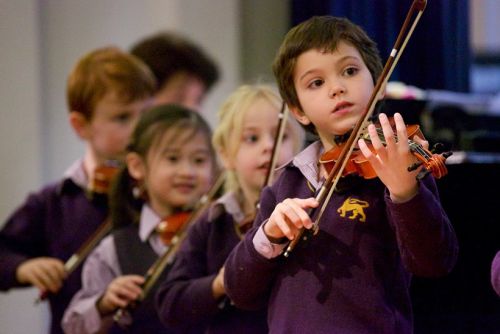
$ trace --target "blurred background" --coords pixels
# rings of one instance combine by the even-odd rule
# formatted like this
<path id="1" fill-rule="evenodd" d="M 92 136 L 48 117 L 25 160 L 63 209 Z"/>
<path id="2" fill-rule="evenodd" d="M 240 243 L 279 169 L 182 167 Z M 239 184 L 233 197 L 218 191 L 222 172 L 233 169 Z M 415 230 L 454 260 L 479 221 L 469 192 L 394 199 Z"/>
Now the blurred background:
<path id="1" fill-rule="evenodd" d="M 284 35 L 290 27 L 314 15 L 346 16 L 363 27 L 379 46 L 383 61 L 387 58 L 410 4 L 410 0 L 175 0 L 0 0 L 0 152 L 2 159 L 0 166 L 0 225 L 28 193 L 59 177 L 71 162 L 81 155 L 83 148 L 68 125 L 65 98 L 66 77 L 78 58 L 92 49 L 112 44 L 127 49 L 141 38 L 161 30 L 176 30 L 200 45 L 217 62 L 222 73 L 221 79 L 210 92 L 204 105 L 203 115 L 214 125 L 216 111 L 225 97 L 240 84 L 248 82 L 274 82 L 270 67 L 274 55 Z M 401 111 L 409 119 L 420 124 L 431 143 L 440 142 L 455 153 L 449 160 L 450 174 L 439 183 L 443 203 L 454 223 L 462 247 L 459 263 L 450 276 L 439 280 L 416 280 L 413 289 L 417 333 L 500 333 L 500 302 L 489 285 L 489 265 L 496 249 L 500 249 L 500 223 L 494 210 L 500 203 L 495 186 L 499 185 L 500 117 L 500 0 L 431 0 L 391 80 L 386 105 L 387 112 Z M 49 315 L 45 305 L 32 306 L 37 293 L 33 288 L 0 293 L 0 333 L 46 333 Z"/>

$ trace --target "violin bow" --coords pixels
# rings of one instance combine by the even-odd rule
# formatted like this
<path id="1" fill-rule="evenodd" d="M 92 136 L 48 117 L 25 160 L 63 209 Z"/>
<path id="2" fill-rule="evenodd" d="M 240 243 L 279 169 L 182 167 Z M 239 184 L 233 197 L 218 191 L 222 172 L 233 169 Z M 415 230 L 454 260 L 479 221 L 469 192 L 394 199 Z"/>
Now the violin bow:
<path id="1" fill-rule="evenodd" d="M 194 223 L 215 196 L 220 189 L 224 182 L 225 176 L 223 172 L 221 174 L 208 192 L 204 195 L 201 198 L 187 220 L 180 228 L 172 239 L 169 247 L 150 267 L 144 276 L 145 281 L 142 286 L 142 292 L 138 299 L 125 308 L 119 308 L 115 313 L 113 317 L 114 321 L 117 322 L 121 319 L 124 314 L 124 312 L 134 307 L 146 298 L 166 267 L 173 262 L 175 254 L 176 254 L 182 242 L 187 236 L 187 232 L 190 226 Z"/>
<path id="2" fill-rule="evenodd" d="M 112 227 L 112 220 L 108 217 L 93 233 L 68 260 L 64 264 L 64 269 L 67 275 L 71 274 L 85 259 L 100 241 L 111 231 Z M 50 294 L 48 290 L 42 290 L 39 295 L 35 302 L 37 304 L 48 298 L 49 294 Z"/>
<path id="3" fill-rule="evenodd" d="M 85 259 L 95 247 L 112 229 L 112 220 L 108 217 L 90 236 L 78 249 L 64 264 L 64 269 L 67 275 L 71 274 Z M 105 163 L 94 171 L 94 179 L 91 188 L 94 188 L 98 193 L 103 194 L 107 193 L 111 181 L 114 176 L 122 165 L 121 163 L 115 160 L 107 160 Z M 35 302 L 36 305 L 49 297 L 49 290 L 42 290 Z"/>
<path id="4" fill-rule="evenodd" d="M 353 130 L 340 154 L 337 162 L 332 169 L 317 194 L 315 199 L 321 204 L 319 212 L 315 217 L 313 225 L 311 229 L 314 234 L 318 231 L 320 220 L 348 162 L 348 158 L 352 153 L 357 140 L 367 128 L 370 118 L 373 113 L 378 97 L 385 87 L 418 22 L 427 4 L 427 0 L 414 0 L 408 12 L 402 27 L 388 59 L 369 99 L 368 106 L 356 124 Z M 300 240 L 306 240 L 310 235 L 304 235 L 304 228 L 301 228 L 296 236 L 289 244 L 283 255 L 287 258 Z M 307 212 L 311 216 L 315 210 L 312 209 Z"/>
<path id="5" fill-rule="evenodd" d="M 278 126 L 273 146 L 271 159 L 269 168 L 265 178 L 264 187 L 269 185 L 273 182 L 274 170 L 277 163 L 280 146 L 282 142 L 286 127 L 289 112 L 284 101 L 282 101 L 281 109 L 278 115 L 279 123 L 278 121 Z"/>

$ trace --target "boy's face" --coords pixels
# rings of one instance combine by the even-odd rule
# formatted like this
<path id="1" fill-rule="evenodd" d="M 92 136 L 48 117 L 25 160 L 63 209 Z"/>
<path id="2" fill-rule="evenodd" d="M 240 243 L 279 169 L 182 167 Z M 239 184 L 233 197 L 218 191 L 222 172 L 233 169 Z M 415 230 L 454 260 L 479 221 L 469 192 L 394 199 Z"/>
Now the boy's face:
<path id="1" fill-rule="evenodd" d="M 195 111 L 200 111 L 202 102 L 206 92 L 206 88 L 203 82 L 197 77 L 183 72 L 173 75 L 161 88 L 155 96 L 155 104 L 160 104 L 175 103 Z"/>
<path id="2" fill-rule="evenodd" d="M 312 49 L 305 52 L 298 57 L 294 73 L 294 83 L 298 98 L 303 110 L 296 108 L 291 109 L 298 121 L 305 125 L 312 123 L 315 127 L 322 142 L 326 149 L 330 149 L 334 144 L 333 136 L 344 134 L 353 128 L 360 116 L 366 109 L 374 87 L 372 77 L 360 54 L 356 48 L 345 42 L 339 42 L 336 50 L 329 54 L 317 49 Z"/>
<path id="3" fill-rule="evenodd" d="M 141 114 L 150 104 L 150 99 L 148 98 L 127 103 L 123 102 L 114 92 L 109 92 L 97 103 L 92 118 L 86 122 L 84 139 L 88 142 L 88 145 L 96 158 L 98 163 L 111 159 L 116 160 L 123 160 L 125 156 L 128 143 L 134 128 Z"/>

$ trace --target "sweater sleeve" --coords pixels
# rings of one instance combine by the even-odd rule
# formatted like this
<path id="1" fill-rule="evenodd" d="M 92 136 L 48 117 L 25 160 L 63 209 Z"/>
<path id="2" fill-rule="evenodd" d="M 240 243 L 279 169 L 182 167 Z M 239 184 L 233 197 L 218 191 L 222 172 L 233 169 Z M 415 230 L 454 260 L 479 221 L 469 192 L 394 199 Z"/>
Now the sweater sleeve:
<path id="1" fill-rule="evenodd" d="M 190 228 L 177 254 L 173 265 L 168 274 L 166 279 L 161 285 L 156 295 L 156 303 L 160 319 L 167 327 L 184 331 L 188 327 L 201 325 L 220 311 L 219 302 L 212 296 L 212 282 L 217 275 L 208 272 L 206 255 L 207 241 L 209 234 L 209 224 L 215 224 L 207 221 L 207 212 Z"/>
<path id="2" fill-rule="evenodd" d="M 62 322 L 62 327 L 66 333 L 104 333 L 113 323 L 112 315 L 102 317 L 98 311 L 96 305 L 97 300 L 103 295 L 107 287 L 113 279 L 121 275 L 119 271 L 115 248 L 112 236 L 107 236 L 89 256 L 84 263 L 82 274 L 82 287 L 73 298 L 70 304 L 66 310 Z M 122 321 L 126 322 L 128 319 L 124 318 Z"/>
<path id="3" fill-rule="evenodd" d="M 254 245 L 254 238 L 260 226 L 270 215 L 275 206 L 276 201 L 271 188 L 268 187 L 263 190 L 260 202 L 260 210 L 257 216 L 252 229 L 246 233 L 245 238 L 233 249 L 225 263 L 225 271 L 224 282 L 227 295 L 236 306 L 242 309 L 255 310 L 266 306 L 273 281 L 279 270 L 282 259 L 280 257 L 269 259 L 260 254 L 256 249 Z"/>
<path id="4" fill-rule="evenodd" d="M 491 272 L 491 283 L 493 288 L 499 297 L 500 295 L 500 251 L 498 251 L 492 263 Z"/>
<path id="5" fill-rule="evenodd" d="M 417 195 L 407 202 L 403 203 L 393 203 L 390 199 L 388 192 L 386 192 L 385 200 L 387 204 L 389 220 L 395 229 L 399 249 L 406 269 L 415 275 L 426 277 L 437 277 L 449 273 L 457 261 L 458 251 L 458 242 L 452 226 L 440 202 L 435 180 L 429 175 L 419 181 L 419 190 Z"/>
<path id="6" fill-rule="evenodd" d="M 0 234 L 0 290 L 5 290 L 17 286 L 22 286 L 17 282 L 16 275 L 16 271 L 18 266 L 25 261 L 31 258 L 47 255 L 44 246 L 44 210 L 43 201 L 40 194 L 31 194 L 25 201 L 7 220 Z"/>

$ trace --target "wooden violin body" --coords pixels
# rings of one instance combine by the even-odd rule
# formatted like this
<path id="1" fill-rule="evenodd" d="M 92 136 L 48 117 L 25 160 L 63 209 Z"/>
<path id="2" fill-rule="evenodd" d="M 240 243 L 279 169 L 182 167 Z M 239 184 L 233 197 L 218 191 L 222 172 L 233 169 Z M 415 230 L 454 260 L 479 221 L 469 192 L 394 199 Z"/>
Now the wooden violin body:
<path id="1" fill-rule="evenodd" d="M 409 171 L 415 170 L 422 165 L 425 170 L 430 173 L 436 178 L 440 178 L 447 174 L 447 169 L 445 165 L 446 158 L 451 155 L 451 151 L 441 154 L 437 154 L 425 148 L 414 139 L 416 137 L 425 140 L 424 136 L 420 129 L 419 125 L 414 124 L 406 126 L 410 151 L 420 162 L 408 167 Z M 353 175 L 358 175 L 366 179 L 376 178 L 377 175 L 369 162 L 363 155 L 360 150 L 355 148 L 350 155 L 342 172 L 342 176 Z M 319 161 L 328 173 L 332 170 L 335 164 L 338 160 L 341 153 L 344 148 L 344 144 L 340 144 L 325 153 L 321 156 Z M 386 142 L 381 129 L 377 128 L 377 132 L 382 142 Z M 362 138 L 370 144 L 370 138 L 365 134 Z M 375 153 L 373 146 L 369 145 L 367 146 Z M 393 119 L 390 120 L 391 125 L 395 128 Z"/>
<path id="2" fill-rule="evenodd" d="M 170 246 L 173 238 L 188 220 L 191 214 L 190 212 L 179 212 L 168 217 L 162 220 L 158 225 L 156 229 L 162 241 L 165 245 Z"/>

